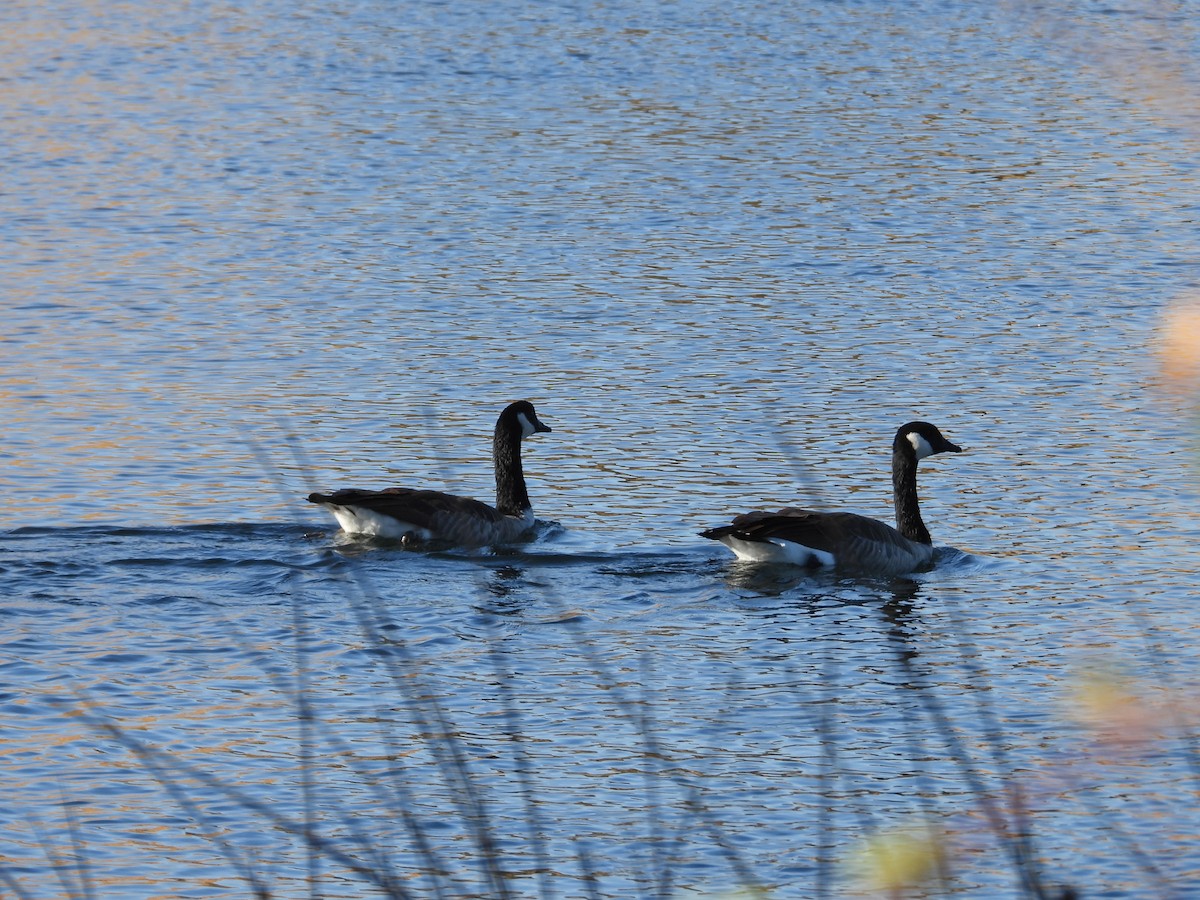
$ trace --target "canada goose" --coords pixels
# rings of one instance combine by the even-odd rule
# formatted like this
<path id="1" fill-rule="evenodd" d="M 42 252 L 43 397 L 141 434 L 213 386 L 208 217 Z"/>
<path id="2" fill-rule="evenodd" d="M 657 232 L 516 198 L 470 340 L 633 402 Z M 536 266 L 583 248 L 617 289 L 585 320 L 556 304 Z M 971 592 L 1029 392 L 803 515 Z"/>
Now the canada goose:
<path id="1" fill-rule="evenodd" d="M 495 427 L 493 446 L 496 486 L 496 504 L 494 508 L 478 500 L 437 491 L 397 487 L 375 490 L 345 489 L 328 494 L 312 493 L 307 499 L 328 509 L 346 532 L 401 539 L 406 542 L 437 540 L 459 545 L 476 546 L 515 541 L 533 526 L 534 518 L 521 463 L 521 440 L 534 434 L 552 430 L 539 420 L 532 403 L 522 400 L 511 404 L 500 414 Z"/>
<path id="2" fill-rule="evenodd" d="M 917 461 L 941 452 L 961 452 L 961 448 L 947 440 L 934 425 L 917 421 L 904 424 L 897 432 L 893 442 L 892 469 L 897 529 L 870 517 L 844 512 L 822 512 L 791 507 L 774 512 L 755 511 L 735 517 L 731 524 L 701 532 L 702 536 L 724 543 L 741 559 L 750 561 L 783 562 L 809 566 L 837 566 L 849 570 L 899 574 L 916 570 L 931 563 L 933 555 L 930 535 L 921 517 L 916 484 Z"/>

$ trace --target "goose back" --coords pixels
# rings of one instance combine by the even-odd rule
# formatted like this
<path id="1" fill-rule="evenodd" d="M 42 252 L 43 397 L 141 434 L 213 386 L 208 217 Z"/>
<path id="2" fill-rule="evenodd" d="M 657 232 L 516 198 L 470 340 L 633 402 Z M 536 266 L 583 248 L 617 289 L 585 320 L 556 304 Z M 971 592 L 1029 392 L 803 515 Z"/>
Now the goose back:
<path id="1" fill-rule="evenodd" d="M 346 489 L 327 494 L 314 493 L 308 497 L 309 501 L 323 505 L 331 512 L 345 531 L 387 538 L 421 541 L 438 540 L 458 545 L 473 546 L 514 541 L 534 525 L 532 509 L 522 516 L 505 515 L 487 504 L 472 498 L 436 491 L 395 487 L 376 491 L 356 489 Z"/>
<path id="2" fill-rule="evenodd" d="M 850 571 L 895 572 L 912 571 L 927 565 L 933 558 L 932 546 L 911 541 L 887 524 L 866 516 L 843 512 L 822 512 L 792 507 L 773 512 L 757 511 L 735 517 L 731 524 L 703 532 L 703 536 L 726 543 L 740 559 L 762 562 L 784 562 L 813 567 L 836 566 Z"/>

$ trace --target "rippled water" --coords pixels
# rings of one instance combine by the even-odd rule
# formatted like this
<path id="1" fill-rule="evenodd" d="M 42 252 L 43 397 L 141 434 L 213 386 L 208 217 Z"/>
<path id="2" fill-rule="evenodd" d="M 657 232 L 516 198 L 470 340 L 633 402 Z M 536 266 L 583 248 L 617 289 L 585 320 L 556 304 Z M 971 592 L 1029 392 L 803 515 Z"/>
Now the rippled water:
<path id="1" fill-rule="evenodd" d="M 1190 896 L 1200 888 L 1196 848 L 1195 435 L 1191 385 L 1163 385 L 1158 354 L 1161 316 L 1196 291 L 1196 18 L 1188 5 L 702 4 L 351 3 L 206 5 L 10 3 L 0 14 L 0 144 L 5 328 L 0 335 L 0 580 L 0 705 L 6 754 L 0 773 L 0 891 L 27 897 L 382 896 L 693 896 L 757 884 L 779 897 L 847 897 L 897 834 L 931 829 L 947 867 L 913 896 L 1053 896 L 1066 883 L 1085 896 Z M 922 465 L 921 494 L 940 557 L 933 572 L 890 583 L 744 567 L 695 533 L 749 508 L 807 503 L 891 518 L 887 444 L 900 422 L 933 420 L 968 452 Z M 526 470 L 543 529 L 527 547 L 427 554 L 347 539 L 302 499 L 310 490 L 406 483 L 490 497 L 489 433 L 499 408 L 526 396 L 555 431 L 527 443 Z"/>

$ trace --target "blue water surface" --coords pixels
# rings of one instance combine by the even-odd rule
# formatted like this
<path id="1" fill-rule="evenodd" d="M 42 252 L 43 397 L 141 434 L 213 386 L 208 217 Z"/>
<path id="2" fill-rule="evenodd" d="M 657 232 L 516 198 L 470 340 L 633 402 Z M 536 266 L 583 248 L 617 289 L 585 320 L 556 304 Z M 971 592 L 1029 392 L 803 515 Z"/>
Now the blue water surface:
<path id="1" fill-rule="evenodd" d="M 0 14 L 0 273 L 5 326 L 0 331 L 0 733 L 0 892 L 23 897 L 701 897 L 744 888 L 780 898 L 887 895 L 887 874 L 929 863 L 906 897 L 962 897 L 1188 897 L 1200 890 L 1196 845 L 1196 386 L 1162 366 L 1170 311 L 1193 309 L 1197 290 L 1197 18 L 1187 4 L 702 3 L 357 2 L 131 3 L 10 3 Z M 919 485 L 938 565 L 909 579 L 870 580 L 743 565 L 696 533 L 747 509 L 803 504 L 890 518 L 889 441 L 900 423 L 930 419 L 967 452 L 924 462 Z M 553 431 L 525 444 L 539 536 L 519 547 L 424 552 L 348 538 L 304 498 L 310 490 L 406 484 L 491 498 L 490 430 L 501 407 L 530 398 Z M 890 869 L 880 847 L 909 847 Z"/>

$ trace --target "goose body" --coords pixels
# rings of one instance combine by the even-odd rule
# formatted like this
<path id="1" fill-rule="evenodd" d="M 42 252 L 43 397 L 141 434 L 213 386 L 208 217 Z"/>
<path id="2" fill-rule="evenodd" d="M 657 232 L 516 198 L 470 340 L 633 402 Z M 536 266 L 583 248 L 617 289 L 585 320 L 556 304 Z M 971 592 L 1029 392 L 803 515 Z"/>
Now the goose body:
<path id="1" fill-rule="evenodd" d="M 824 512 L 792 507 L 773 512 L 757 511 L 736 516 L 730 524 L 702 532 L 702 536 L 725 543 L 742 561 L 787 563 L 813 567 L 835 567 L 855 571 L 894 574 L 915 571 L 931 564 L 933 557 L 931 538 L 921 516 L 916 485 L 917 461 L 941 452 L 961 452 L 961 448 L 947 440 L 935 426 L 924 422 L 910 422 L 898 429 L 893 444 L 892 470 L 896 521 L 896 528 L 870 517 L 844 512 Z"/>
<path id="2" fill-rule="evenodd" d="M 539 421 L 532 403 L 519 401 L 508 406 L 498 417 L 493 440 L 493 457 L 496 481 L 496 503 L 494 507 L 475 499 L 438 491 L 399 487 L 378 490 L 344 489 L 327 494 L 313 493 L 306 499 L 327 509 L 346 532 L 415 542 L 438 541 L 465 546 L 479 546 L 517 541 L 531 529 L 535 521 L 524 478 L 521 457 L 521 441 L 525 438 L 552 429 Z"/>

